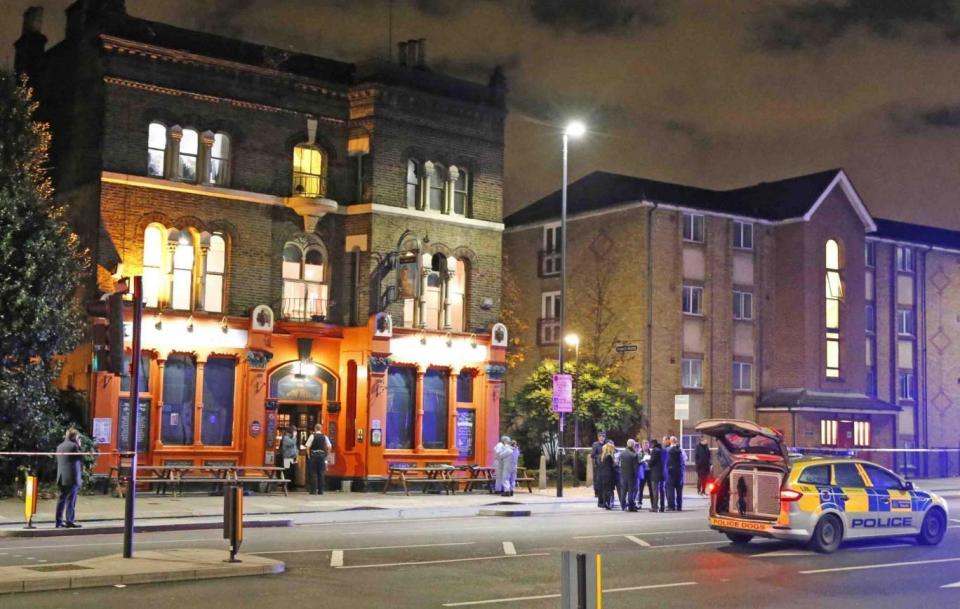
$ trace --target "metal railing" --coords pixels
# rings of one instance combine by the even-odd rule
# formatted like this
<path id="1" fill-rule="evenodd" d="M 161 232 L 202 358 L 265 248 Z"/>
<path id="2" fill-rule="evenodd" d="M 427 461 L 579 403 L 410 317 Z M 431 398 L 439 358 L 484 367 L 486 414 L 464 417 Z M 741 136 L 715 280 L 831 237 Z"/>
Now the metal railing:
<path id="1" fill-rule="evenodd" d="M 292 191 L 293 196 L 304 197 L 321 197 L 325 196 L 326 186 L 326 181 L 324 176 L 313 174 L 294 172 Z"/>
<path id="2" fill-rule="evenodd" d="M 281 300 L 280 314 L 280 318 L 285 321 L 312 321 L 321 322 L 326 320 L 328 301 L 325 299 L 309 298 L 289 298 Z"/>

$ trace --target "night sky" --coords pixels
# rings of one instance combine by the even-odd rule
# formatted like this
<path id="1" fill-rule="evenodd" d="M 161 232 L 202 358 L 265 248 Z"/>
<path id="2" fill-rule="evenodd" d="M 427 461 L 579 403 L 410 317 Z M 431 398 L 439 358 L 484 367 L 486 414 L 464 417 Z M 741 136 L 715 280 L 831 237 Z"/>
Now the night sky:
<path id="1" fill-rule="evenodd" d="M 394 0 L 392 41 L 426 37 L 429 66 L 484 83 L 495 63 L 505 66 L 511 111 L 507 129 L 505 211 L 511 212 L 560 186 L 560 125 L 570 116 L 584 119 L 592 131 L 571 146 L 571 178 L 599 169 L 712 188 L 728 188 L 836 167 L 845 167 L 873 215 L 960 230 L 960 0 L 568 0 Z M 388 0 L 127 0 L 128 11 L 135 16 L 347 61 L 357 61 L 388 53 Z M 0 4 L 0 63 L 12 65 L 12 42 L 18 37 L 23 8 L 38 4 L 45 7 L 44 30 L 52 43 L 62 38 L 64 0 L 3 0 Z"/>

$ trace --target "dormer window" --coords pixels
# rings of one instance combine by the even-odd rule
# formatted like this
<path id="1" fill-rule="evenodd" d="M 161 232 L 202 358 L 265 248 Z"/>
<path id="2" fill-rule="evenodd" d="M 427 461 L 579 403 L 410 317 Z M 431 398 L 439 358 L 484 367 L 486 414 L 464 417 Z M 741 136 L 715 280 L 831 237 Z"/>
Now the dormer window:
<path id="1" fill-rule="evenodd" d="M 323 151 L 315 147 L 306 145 L 299 145 L 294 148 L 293 155 L 293 179 L 292 192 L 294 196 L 305 197 L 324 197 L 326 189 L 326 159 Z"/>

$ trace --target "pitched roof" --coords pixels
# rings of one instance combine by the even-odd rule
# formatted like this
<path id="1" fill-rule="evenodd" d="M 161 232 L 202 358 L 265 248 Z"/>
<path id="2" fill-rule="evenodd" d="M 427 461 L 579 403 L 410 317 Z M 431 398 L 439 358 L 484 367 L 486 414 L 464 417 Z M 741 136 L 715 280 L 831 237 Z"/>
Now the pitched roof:
<path id="1" fill-rule="evenodd" d="M 776 221 L 802 217 L 811 210 L 842 171 L 838 168 L 826 171 L 725 191 L 713 190 L 599 171 L 587 175 L 568 186 L 568 215 L 605 209 L 621 204 L 644 200 L 715 212 Z M 503 219 L 507 227 L 560 217 L 561 191 L 556 191 Z"/>
<path id="2" fill-rule="evenodd" d="M 919 243 L 956 250 L 960 248 L 960 231 L 951 230 L 884 219 L 876 219 L 877 231 L 870 236 L 900 241 Z"/>

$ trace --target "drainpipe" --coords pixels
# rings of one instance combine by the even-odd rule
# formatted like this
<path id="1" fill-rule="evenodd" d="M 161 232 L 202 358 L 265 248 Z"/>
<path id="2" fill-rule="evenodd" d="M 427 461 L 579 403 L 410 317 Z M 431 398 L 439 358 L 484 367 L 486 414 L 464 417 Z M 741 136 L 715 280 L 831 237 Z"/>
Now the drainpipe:
<path id="1" fill-rule="evenodd" d="M 653 293 L 652 234 L 652 225 L 653 213 L 659 205 L 654 201 L 648 210 L 646 232 L 646 290 L 647 322 L 646 335 L 644 377 L 648 415 L 646 423 L 648 439 L 651 437 L 652 399 L 652 352 L 653 302 L 652 303 Z"/>
<path id="2" fill-rule="evenodd" d="M 928 336 L 926 312 L 927 308 L 927 292 L 925 279 L 927 275 L 927 256 L 931 248 L 923 250 L 921 274 L 918 269 L 916 276 L 920 286 L 920 304 L 918 308 L 916 318 L 919 325 L 922 311 L 923 318 L 922 323 L 923 330 L 921 338 L 919 331 L 917 338 L 919 345 L 917 357 L 917 368 L 918 374 L 922 374 L 922 394 L 918 396 L 918 418 L 922 403 L 923 419 L 922 448 L 929 448 L 929 433 L 927 412 L 928 408 L 927 348 L 927 340 Z M 918 436 L 920 428 L 918 425 Z"/>

